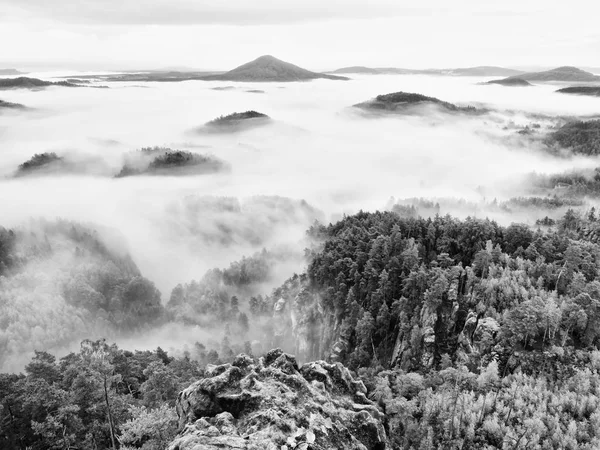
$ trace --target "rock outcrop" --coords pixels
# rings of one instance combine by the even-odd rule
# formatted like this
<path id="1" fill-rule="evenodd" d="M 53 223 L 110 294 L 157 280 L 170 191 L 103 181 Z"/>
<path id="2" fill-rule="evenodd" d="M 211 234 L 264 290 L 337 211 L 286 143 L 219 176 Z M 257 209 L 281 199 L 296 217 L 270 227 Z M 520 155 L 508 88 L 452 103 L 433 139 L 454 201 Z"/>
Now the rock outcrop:
<path id="1" fill-rule="evenodd" d="M 365 384 L 353 377 L 349 370 L 342 365 L 316 361 L 299 366 L 294 357 L 277 348 L 256 361 L 246 355 L 238 355 L 231 364 L 208 367 L 204 378 L 196 382 L 180 393 L 177 402 L 180 432 L 168 450 L 210 450 L 227 448 L 253 450 L 370 449 L 377 450 L 386 448 L 388 441 L 383 424 L 383 414 L 377 406 L 367 398 Z"/>

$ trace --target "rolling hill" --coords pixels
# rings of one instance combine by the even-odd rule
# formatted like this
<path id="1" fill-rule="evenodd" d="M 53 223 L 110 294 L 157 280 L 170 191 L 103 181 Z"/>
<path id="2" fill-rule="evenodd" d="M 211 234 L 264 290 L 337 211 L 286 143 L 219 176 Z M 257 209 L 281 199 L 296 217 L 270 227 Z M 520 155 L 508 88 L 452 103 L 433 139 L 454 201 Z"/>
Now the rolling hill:
<path id="1" fill-rule="evenodd" d="M 462 76 L 503 76 L 505 77 L 522 74 L 522 71 L 493 66 L 480 66 L 464 68 L 444 69 L 415 69 L 393 68 L 373 68 L 362 66 L 352 66 L 338 69 L 330 73 L 341 74 L 371 74 L 375 75 L 382 74 L 414 74 L 437 75 Z"/>
<path id="2" fill-rule="evenodd" d="M 600 81 L 600 77 L 575 67 L 569 66 L 562 66 L 548 71 L 526 73 L 510 77 L 511 78 L 519 78 L 528 81 L 550 82 L 553 81 L 580 82 Z"/>

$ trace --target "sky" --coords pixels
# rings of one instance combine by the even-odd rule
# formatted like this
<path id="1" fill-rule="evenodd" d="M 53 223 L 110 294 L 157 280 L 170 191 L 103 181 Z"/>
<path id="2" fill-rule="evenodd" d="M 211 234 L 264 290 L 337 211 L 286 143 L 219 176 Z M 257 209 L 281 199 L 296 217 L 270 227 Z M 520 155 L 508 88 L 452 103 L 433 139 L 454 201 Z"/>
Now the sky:
<path id="1" fill-rule="evenodd" d="M 0 0 L 0 68 L 104 70 L 186 67 L 207 70 L 227 70 L 267 53 L 310 69 L 324 71 L 350 65 L 386 66 L 414 68 L 495 65 L 522 67 L 570 65 L 600 68 L 600 28 L 596 25 L 600 4 L 592 0 L 573 0 L 567 3 L 554 0 L 507 0 L 500 2 L 486 2 L 479 0 L 425 0 L 410 2 L 399 0 L 159 0 L 60 0 Z"/>

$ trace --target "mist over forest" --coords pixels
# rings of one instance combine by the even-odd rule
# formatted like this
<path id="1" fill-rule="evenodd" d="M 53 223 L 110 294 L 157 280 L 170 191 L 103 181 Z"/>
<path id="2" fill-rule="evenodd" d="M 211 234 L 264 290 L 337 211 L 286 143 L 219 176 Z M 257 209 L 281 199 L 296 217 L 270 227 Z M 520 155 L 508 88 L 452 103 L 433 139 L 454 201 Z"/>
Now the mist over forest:
<path id="1" fill-rule="evenodd" d="M 517 448 L 520 441 L 534 448 L 598 448 L 599 322 L 600 218 L 600 102 L 599 97 L 556 93 L 570 83 L 538 83 L 518 88 L 490 82 L 498 77 L 415 74 L 351 74 L 349 80 L 319 79 L 303 82 L 237 82 L 220 75 L 207 79 L 122 81 L 70 71 L 26 74 L 53 83 L 40 89 L 0 89 L 0 100 L 27 107 L 0 109 L 0 448 L 96 448 L 187 449 L 185 436 L 211 440 L 210 425 L 222 436 L 252 434 L 248 410 L 231 406 L 224 389 L 244 389 L 254 369 L 266 384 L 275 370 L 300 379 L 306 396 L 349 396 L 371 413 L 359 420 L 366 428 L 340 448 Z M 331 414 L 321 411 L 323 424 L 282 425 L 273 418 L 267 440 L 293 448 L 328 448 L 333 417 L 349 413 L 337 403 Z M 182 400 L 195 385 L 219 400 L 202 414 Z M 534 410 L 540 397 L 565 414 Z M 561 422 L 562 441 L 552 434 L 552 424 Z M 330 379 L 343 378 L 343 389 Z M 194 422 L 212 416 L 205 426 Z M 221 390 L 214 386 L 228 375 Z M 535 392 L 527 398 L 523 386 Z"/>

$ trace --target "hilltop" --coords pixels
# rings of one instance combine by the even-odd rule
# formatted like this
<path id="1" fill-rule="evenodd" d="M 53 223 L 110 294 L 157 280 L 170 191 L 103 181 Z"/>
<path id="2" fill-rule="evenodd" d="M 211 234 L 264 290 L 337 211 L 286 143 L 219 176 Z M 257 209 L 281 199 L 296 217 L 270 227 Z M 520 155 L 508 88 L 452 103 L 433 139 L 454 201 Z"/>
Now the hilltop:
<path id="1" fill-rule="evenodd" d="M 127 155 L 126 160 L 121 170 L 116 176 L 118 178 L 140 175 L 196 175 L 220 172 L 228 169 L 228 165 L 223 161 L 211 155 L 206 155 L 162 147 L 148 147 Z"/>
<path id="2" fill-rule="evenodd" d="M 224 116 L 220 116 L 206 123 L 199 131 L 222 132 L 230 132 L 268 124 L 272 120 L 268 115 L 252 110 L 243 112 L 237 112 Z"/>
<path id="3" fill-rule="evenodd" d="M 379 95 L 371 100 L 353 105 L 355 107 L 367 110 L 386 111 L 395 111 L 393 112 L 405 111 L 411 107 L 429 105 L 435 106 L 447 111 L 456 112 L 474 112 L 477 110 L 472 107 L 460 107 L 451 103 L 443 101 L 434 97 L 430 97 L 417 93 L 398 92 L 389 94 Z"/>
<path id="4" fill-rule="evenodd" d="M 492 80 L 485 83 L 483 84 L 496 84 L 504 86 L 515 87 L 533 86 L 532 85 L 532 84 L 525 80 L 521 78 L 514 78 L 510 77 L 512 78 L 508 78 L 496 80 Z"/>
<path id="5" fill-rule="evenodd" d="M 584 95 L 591 96 L 600 96 L 600 86 L 572 86 L 557 90 L 556 92 L 566 94 Z"/>
<path id="6" fill-rule="evenodd" d="M 581 82 L 600 81 L 600 77 L 575 67 L 569 66 L 564 66 L 546 71 L 526 73 L 510 77 L 511 78 L 519 78 L 528 81 L 539 81 L 543 82 L 556 81 Z"/>
<path id="7" fill-rule="evenodd" d="M 313 72 L 281 60 L 269 55 L 265 55 L 225 73 L 208 76 L 202 79 L 209 80 L 236 81 L 243 82 L 281 82 L 304 81 L 318 79 L 343 80 L 347 80 L 347 78 L 321 73 Z"/>

